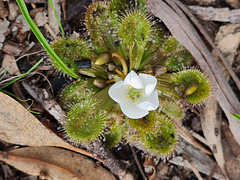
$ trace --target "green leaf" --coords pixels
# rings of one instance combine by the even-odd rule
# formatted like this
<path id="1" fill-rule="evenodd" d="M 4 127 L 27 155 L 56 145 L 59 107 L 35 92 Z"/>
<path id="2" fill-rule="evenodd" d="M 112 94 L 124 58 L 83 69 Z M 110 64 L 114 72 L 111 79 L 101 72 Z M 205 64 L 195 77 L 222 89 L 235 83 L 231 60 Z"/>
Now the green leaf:
<path id="1" fill-rule="evenodd" d="M 0 88 L 0 91 L 10 85 L 22 78 L 27 75 L 37 67 L 43 60 L 42 58 L 41 60 L 40 60 L 30 69 L 25 73 L 17 78 L 8 83 Z"/>
<path id="2" fill-rule="evenodd" d="M 28 12 L 28 10 L 25 4 L 24 0 L 17 0 L 17 2 L 19 6 L 20 10 L 21 10 L 24 17 L 31 29 L 37 38 L 40 43 L 42 44 L 43 48 L 47 51 L 50 56 L 63 70 L 65 72 L 69 75 L 73 77 L 73 78 L 77 78 L 80 77 L 76 74 L 66 66 L 63 62 L 52 49 L 48 43 L 45 38 L 36 25 L 31 18 Z"/>
<path id="3" fill-rule="evenodd" d="M 62 36 L 65 36 L 65 33 L 61 24 L 60 20 L 56 11 L 53 5 L 53 4 L 52 0 L 49 0 L 49 3 L 51 7 L 54 12 L 54 14 L 56 18 L 57 22 L 62 34 Z"/>
<path id="4" fill-rule="evenodd" d="M 233 118 L 234 117 L 238 120 L 240 121 L 240 115 L 238 114 L 233 114 Z"/>

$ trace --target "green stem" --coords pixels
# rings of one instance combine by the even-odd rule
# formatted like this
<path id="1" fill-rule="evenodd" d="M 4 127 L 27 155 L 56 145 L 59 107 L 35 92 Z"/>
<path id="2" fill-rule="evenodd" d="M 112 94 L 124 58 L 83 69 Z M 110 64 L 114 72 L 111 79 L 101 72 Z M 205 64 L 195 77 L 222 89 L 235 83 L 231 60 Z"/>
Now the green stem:
<path id="1" fill-rule="evenodd" d="M 26 76 L 27 75 L 37 67 L 43 60 L 42 58 L 41 60 L 40 60 L 30 69 L 25 73 L 17 78 L 13 80 L 5 85 L 1 87 L 0 86 L 0 91 L 10 85 L 22 78 Z"/>
<path id="2" fill-rule="evenodd" d="M 54 12 L 54 14 L 56 18 L 57 22 L 62 34 L 62 36 L 65 36 L 65 33 L 61 24 L 60 20 L 56 11 L 53 5 L 53 4 L 52 0 L 49 0 L 49 3 L 51 7 Z"/>

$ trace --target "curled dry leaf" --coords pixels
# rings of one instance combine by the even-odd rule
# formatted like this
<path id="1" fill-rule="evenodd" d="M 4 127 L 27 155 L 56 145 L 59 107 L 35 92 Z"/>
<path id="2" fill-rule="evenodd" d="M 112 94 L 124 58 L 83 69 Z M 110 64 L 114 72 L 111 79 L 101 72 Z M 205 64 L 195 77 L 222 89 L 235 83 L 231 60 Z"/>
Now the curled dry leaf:
<path id="1" fill-rule="evenodd" d="M 147 175 L 149 180 L 156 180 L 156 166 L 154 161 L 151 157 L 147 156 L 145 159 L 145 160 L 143 164 L 144 169 L 146 174 Z"/>
<path id="2" fill-rule="evenodd" d="M 10 143 L 15 144 L 33 146 L 57 146 L 66 148 L 80 153 L 91 157 L 96 158 L 89 152 L 72 146 L 64 141 L 54 133 L 48 129 L 37 119 L 31 114 L 20 104 L 16 101 L 4 93 L 0 92 L 0 139 Z"/>
<path id="3" fill-rule="evenodd" d="M 20 71 L 19 70 L 14 56 L 13 56 L 6 54 L 4 57 L 2 64 L 2 67 L 6 69 L 10 75 L 20 75 Z"/>
<path id="4" fill-rule="evenodd" d="M 43 179 L 54 179 L 63 180 L 67 179 L 76 180 L 89 180 L 87 179 L 96 180 L 114 180 L 115 178 L 111 173 L 99 165 L 98 165 L 92 160 L 86 157 L 74 152 L 68 150 L 55 147 L 46 147 L 29 147 L 21 148 L 13 150 L 6 152 L 0 152 L 0 160 L 5 162 L 26 173 L 39 176 Z"/>

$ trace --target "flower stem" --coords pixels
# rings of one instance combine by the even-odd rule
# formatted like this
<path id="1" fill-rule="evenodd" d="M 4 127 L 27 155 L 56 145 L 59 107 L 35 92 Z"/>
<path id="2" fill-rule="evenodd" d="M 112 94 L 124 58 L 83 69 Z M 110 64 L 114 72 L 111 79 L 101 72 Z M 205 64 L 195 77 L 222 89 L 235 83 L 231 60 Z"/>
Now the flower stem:
<path id="1" fill-rule="evenodd" d="M 113 80 L 110 80 L 106 81 L 106 84 L 109 84 L 115 82 L 115 80 L 111 79 Z"/>
<path id="2" fill-rule="evenodd" d="M 127 75 L 128 71 L 128 69 L 125 59 L 117 53 L 111 53 L 112 57 L 117 57 L 121 63 L 123 68 L 123 71 L 124 75 Z"/>
<path id="3" fill-rule="evenodd" d="M 116 68 L 115 70 L 124 80 L 125 76 L 123 72 Z"/>

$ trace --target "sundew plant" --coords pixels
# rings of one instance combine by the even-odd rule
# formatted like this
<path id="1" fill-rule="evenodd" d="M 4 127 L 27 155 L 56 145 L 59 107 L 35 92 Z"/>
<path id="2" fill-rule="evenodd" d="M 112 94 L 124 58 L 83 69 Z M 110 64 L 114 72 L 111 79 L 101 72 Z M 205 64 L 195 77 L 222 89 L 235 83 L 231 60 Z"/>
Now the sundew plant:
<path id="1" fill-rule="evenodd" d="M 166 34 L 162 27 L 161 22 L 147 12 L 147 4 L 145 0 L 137 0 L 133 1 L 123 0 L 111 0 L 107 2 L 97 1 L 89 6 L 85 16 L 86 27 L 88 35 L 83 38 L 59 38 L 55 40 L 51 46 L 54 51 L 66 65 L 70 69 L 81 77 L 74 82 L 63 89 L 59 97 L 61 106 L 68 112 L 66 118 L 65 129 L 67 137 L 77 142 L 89 142 L 98 139 L 102 140 L 108 148 L 114 147 L 123 139 L 130 143 L 137 143 L 143 147 L 148 153 L 156 155 L 167 155 L 171 153 L 176 145 L 178 136 L 174 121 L 180 121 L 184 116 L 184 108 L 187 104 L 192 106 L 203 103 L 209 96 L 211 91 L 211 86 L 209 82 L 202 72 L 190 67 L 193 59 L 190 53 L 173 37 Z M 64 72 L 59 65 L 52 60 L 53 66 L 58 70 Z"/>

